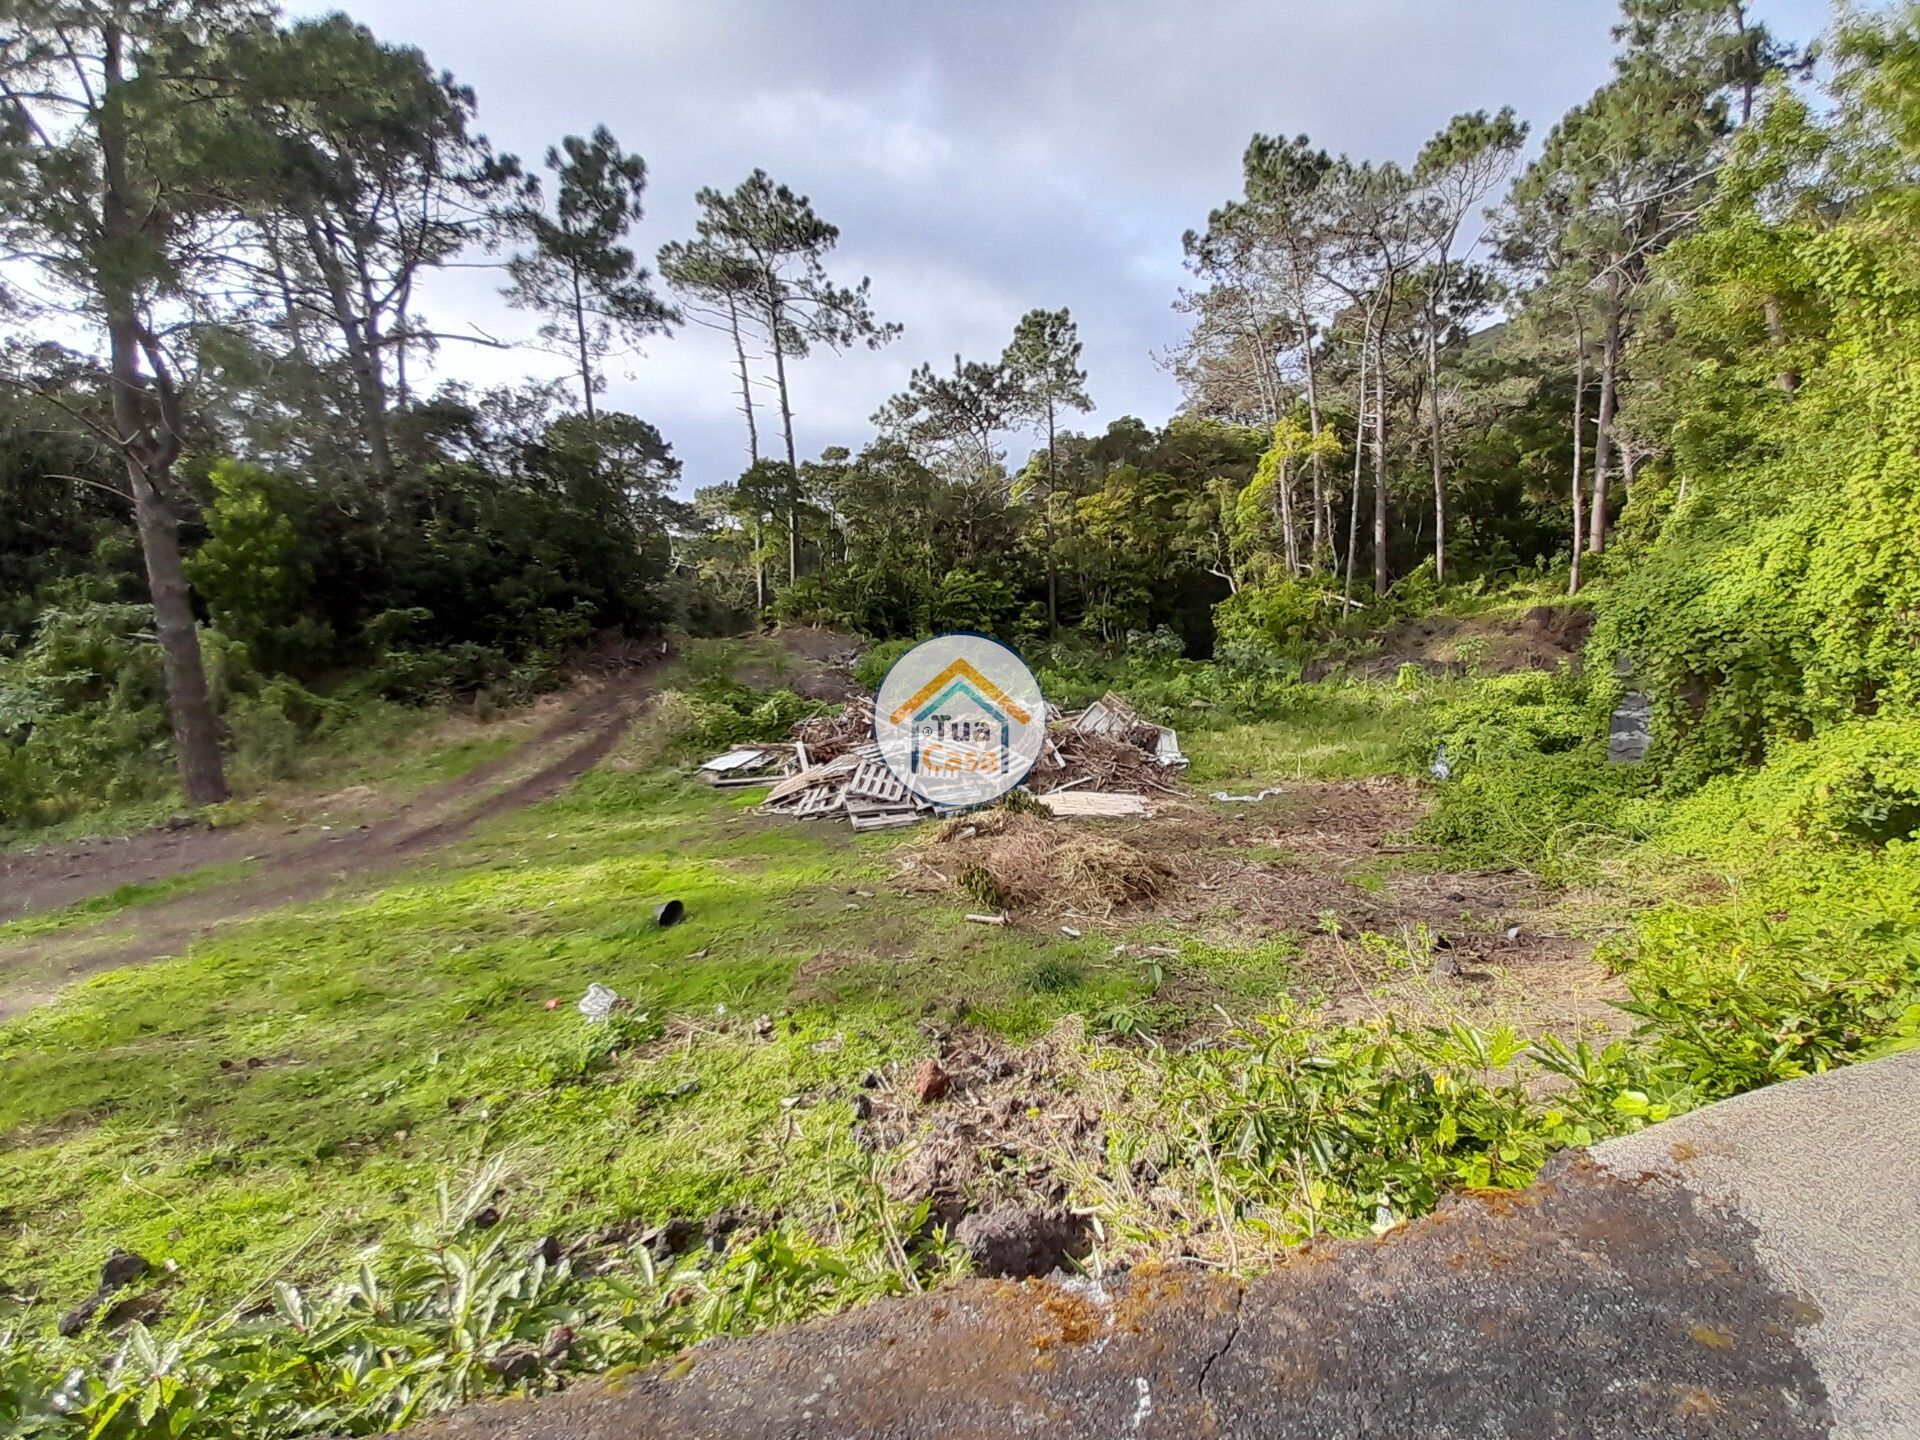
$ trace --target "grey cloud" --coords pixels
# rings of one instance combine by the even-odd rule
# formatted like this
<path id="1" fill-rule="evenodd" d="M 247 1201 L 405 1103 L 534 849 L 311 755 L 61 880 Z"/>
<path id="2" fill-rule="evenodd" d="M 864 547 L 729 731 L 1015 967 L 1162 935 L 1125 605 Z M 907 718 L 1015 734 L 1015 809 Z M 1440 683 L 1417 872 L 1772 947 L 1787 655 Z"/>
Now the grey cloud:
<path id="1" fill-rule="evenodd" d="M 807 193 L 842 230 L 841 270 L 873 275 L 876 308 L 908 333 L 884 352 L 811 358 L 794 377 L 802 448 L 864 441 L 868 415 L 919 361 L 995 354 L 1025 308 L 1071 306 L 1085 338 L 1097 426 L 1129 411 L 1160 421 L 1179 398 L 1150 356 L 1178 338 L 1179 235 L 1237 188 L 1239 156 L 1251 132 L 1307 133 L 1334 150 L 1405 158 L 1455 112 L 1511 103 L 1541 131 L 1606 78 L 1613 0 L 1100 0 L 991 0 L 941 6 L 879 0 L 668 0 L 531 5 L 522 0 L 349 0 L 351 11 L 387 39 L 413 43 L 478 91 L 483 126 L 498 145 L 534 160 L 556 139 L 603 122 L 650 163 L 649 214 L 638 239 L 643 252 L 691 230 L 697 188 L 731 186 L 757 165 Z M 724 344 L 694 328 L 613 369 L 611 402 L 657 422 L 686 462 L 689 487 L 737 474 L 745 452 Z M 485 272 L 458 272 L 428 293 L 436 318 L 518 336 L 532 328 L 493 297 Z M 544 356 L 450 347 L 440 361 L 445 372 L 487 381 L 558 370 Z M 1825 17 L 1823 0 L 1774 0 L 1762 13 L 1787 35 L 1811 36 Z"/>

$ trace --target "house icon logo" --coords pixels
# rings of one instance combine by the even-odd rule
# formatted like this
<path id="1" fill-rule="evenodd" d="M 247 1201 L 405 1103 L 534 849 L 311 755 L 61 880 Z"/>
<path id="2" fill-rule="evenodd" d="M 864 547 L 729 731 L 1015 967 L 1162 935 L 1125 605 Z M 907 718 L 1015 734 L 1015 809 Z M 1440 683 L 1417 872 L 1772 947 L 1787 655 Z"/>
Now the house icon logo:
<path id="1" fill-rule="evenodd" d="M 990 802 L 1018 785 L 1038 759 L 1045 742 L 1045 706 L 1036 678 L 1015 653 L 998 642 L 978 635 L 954 634 L 923 642 L 897 661 L 880 688 L 875 710 L 876 737 L 883 759 L 898 780 L 915 794 L 941 807 L 966 807 Z"/>

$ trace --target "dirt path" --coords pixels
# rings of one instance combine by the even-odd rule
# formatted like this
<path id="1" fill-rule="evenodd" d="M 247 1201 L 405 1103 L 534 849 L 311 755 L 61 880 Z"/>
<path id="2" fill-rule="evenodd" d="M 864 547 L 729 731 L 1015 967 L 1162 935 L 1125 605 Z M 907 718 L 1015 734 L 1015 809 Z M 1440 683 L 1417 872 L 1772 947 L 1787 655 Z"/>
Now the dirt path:
<path id="1" fill-rule="evenodd" d="M 39 913 L 133 884 L 154 882 L 217 864 L 253 859 L 258 868 L 248 875 L 126 910 L 94 925 L 8 946 L 0 942 L 0 1021 L 47 1002 L 65 985 L 88 975 L 177 953 L 218 926 L 323 895 L 339 883 L 379 875 L 464 837 L 484 822 L 559 793 L 593 768 L 617 745 L 651 695 L 651 676 L 638 672 L 620 676 L 581 695 L 549 725 L 516 749 L 435 787 L 353 829 L 323 833 L 245 825 L 226 832 L 194 829 L 152 831 L 123 840 L 93 842 L 51 851 L 0 857 L 1 920 Z"/>

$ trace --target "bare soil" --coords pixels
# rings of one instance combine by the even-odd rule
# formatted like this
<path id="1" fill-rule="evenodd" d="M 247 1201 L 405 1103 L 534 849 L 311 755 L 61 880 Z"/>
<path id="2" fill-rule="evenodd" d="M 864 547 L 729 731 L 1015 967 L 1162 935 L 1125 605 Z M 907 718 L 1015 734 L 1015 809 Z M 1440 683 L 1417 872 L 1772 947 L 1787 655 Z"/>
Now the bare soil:
<path id="1" fill-rule="evenodd" d="M 63 985 L 88 975 L 173 954 L 218 926 L 323 895 L 338 884 L 384 873 L 460 839 L 488 820 L 557 794 L 589 771 L 617 745 L 653 691 L 649 673 L 636 669 L 579 685 L 558 705 L 558 713 L 523 745 L 408 799 L 384 799 L 375 792 L 344 792 L 328 799 L 364 818 L 349 828 L 311 822 L 293 826 L 250 823 L 221 831 L 195 825 L 0 857 L 0 920 L 21 918 L 136 884 L 148 884 L 217 864 L 256 860 L 256 872 L 134 908 L 88 926 L 0 947 L 0 1020 L 49 1001 Z"/>
<path id="2" fill-rule="evenodd" d="M 1594 625 L 1593 612 L 1585 607 L 1539 606 L 1530 609 L 1518 619 L 1486 616 L 1463 618 L 1438 615 L 1402 622 L 1382 634 L 1378 653 L 1350 664 L 1351 673 L 1370 678 L 1390 678 L 1402 665 L 1411 664 L 1439 675 L 1463 675 L 1471 668 L 1485 674 L 1505 674 L 1528 670 L 1557 670 L 1562 663 L 1576 663 Z M 1306 679 L 1320 679 L 1342 667 L 1336 662 L 1320 662 L 1309 668 Z"/>
<path id="3" fill-rule="evenodd" d="M 1284 937 L 1298 947 L 1288 966 L 1292 998 L 1323 1000 L 1337 1017 L 1363 1018 L 1392 1012 L 1413 1020 L 1464 1020 L 1574 1036 L 1618 1032 L 1624 985 L 1598 962 L 1569 901 L 1527 874 L 1447 871 L 1406 838 L 1427 804 L 1412 781 L 1385 778 L 1350 782 L 1300 782 L 1253 806 L 1155 794 L 1153 817 L 1127 821 L 1041 820 L 992 812 L 951 823 L 905 853 L 897 884 L 913 892 L 947 889 L 979 902 L 1002 900 L 1013 923 L 1109 932 L 1119 943 L 1144 924 L 1161 923 L 1207 945 L 1243 950 Z M 1165 959 L 1165 997 L 1201 1014 L 1224 998 L 1219 977 Z"/>

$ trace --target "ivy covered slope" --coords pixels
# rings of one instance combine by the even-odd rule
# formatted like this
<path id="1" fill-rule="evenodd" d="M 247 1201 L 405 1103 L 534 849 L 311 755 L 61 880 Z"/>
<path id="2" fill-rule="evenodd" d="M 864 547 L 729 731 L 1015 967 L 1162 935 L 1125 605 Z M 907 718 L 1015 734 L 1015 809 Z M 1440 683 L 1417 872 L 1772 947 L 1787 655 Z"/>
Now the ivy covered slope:
<path id="1" fill-rule="evenodd" d="M 1651 372 L 1628 416 L 1667 446 L 1667 458 L 1643 472 L 1625 516 L 1631 544 L 1617 559 L 1597 642 L 1598 659 L 1624 654 L 1658 701 L 1661 726 L 1685 783 L 1775 754 L 1781 744 L 1840 727 L 1822 741 L 1827 764 L 1912 771 L 1920 737 L 1910 718 L 1920 700 L 1920 275 L 1913 264 L 1920 217 L 1920 55 L 1912 30 L 1864 24 L 1840 32 L 1832 115 L 1820 116 L 1784 87 L 1770 99 L 1761 120 L 1739 134 L 1703 226 L 1661 258 L 1665 300 L 1648 327 L 1661 337 L 1639 351 Z M 1862 813 L 1844 823 L 1881 839 L 1911 832 L 1914 813 Z"/>

